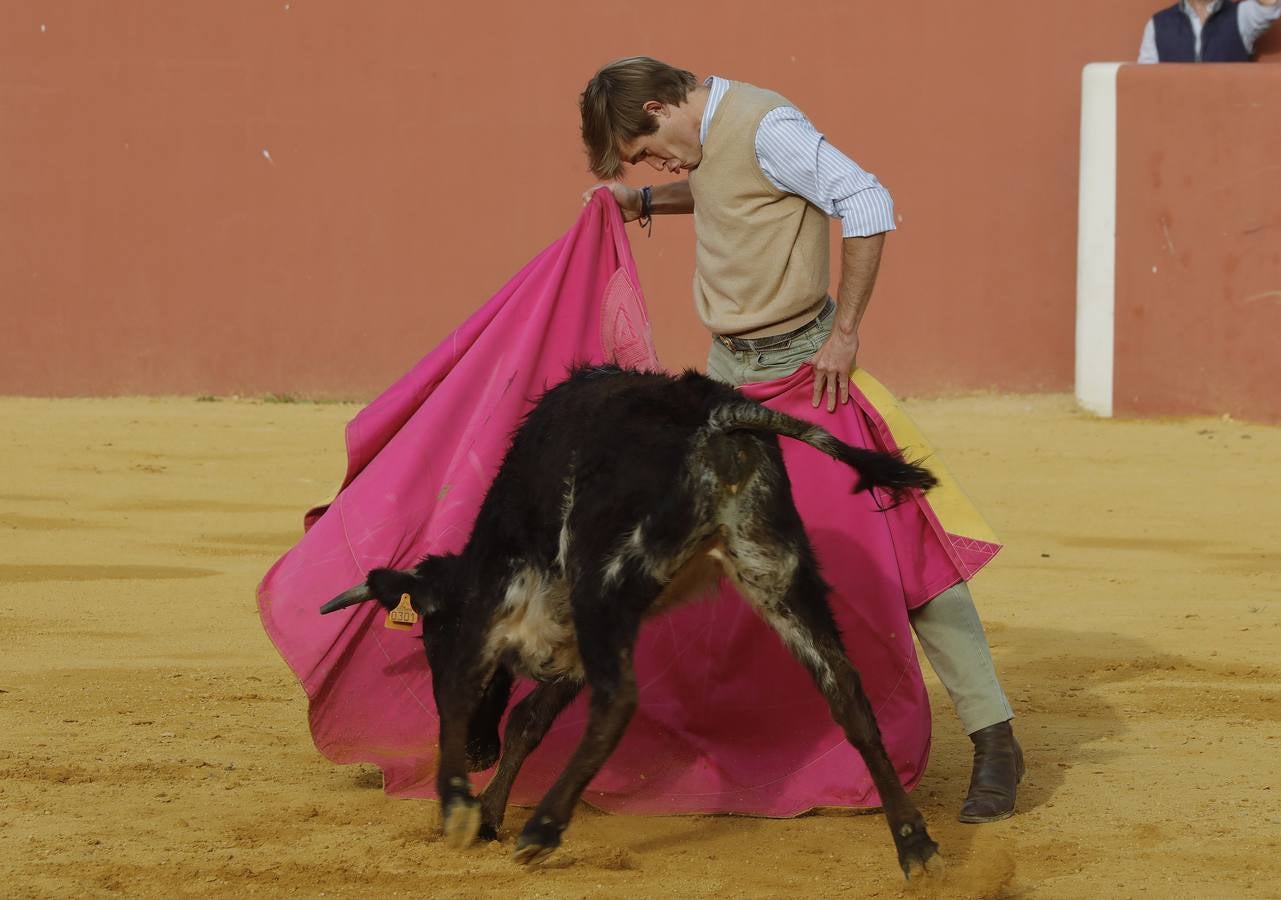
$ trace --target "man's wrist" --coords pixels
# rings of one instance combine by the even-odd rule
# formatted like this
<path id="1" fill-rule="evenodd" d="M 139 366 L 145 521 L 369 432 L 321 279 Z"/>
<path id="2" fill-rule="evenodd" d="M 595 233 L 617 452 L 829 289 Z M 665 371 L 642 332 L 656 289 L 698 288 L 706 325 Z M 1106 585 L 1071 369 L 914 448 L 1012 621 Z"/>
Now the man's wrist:
<path id="1" fill-rule="evenodd" d="M 647 234 L 652 234 L 652 186 L 647 185 L 640 188 L 641 208 L 640 213 L 637 220 L 639 225 L 647 230 Z"/>

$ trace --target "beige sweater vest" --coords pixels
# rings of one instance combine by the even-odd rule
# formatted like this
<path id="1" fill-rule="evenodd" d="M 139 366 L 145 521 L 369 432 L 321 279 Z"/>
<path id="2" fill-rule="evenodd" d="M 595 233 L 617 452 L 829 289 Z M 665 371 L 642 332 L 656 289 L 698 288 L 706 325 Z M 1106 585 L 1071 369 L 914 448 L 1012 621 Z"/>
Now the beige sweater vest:
<path id="1" fill-rule="evenodd" d="M 693 288 L 699 318 L 715 333 L 750 337 L 788 332 L 815 317 L 827 295 L 829 272 L 829 223 L 826 215 L 801 197 L 778 190 L 763 173 L 756 159 L 755 136 L 762 118 L 773 108 L 792 105 L 781 95 L 735 81 L 718 104 L 708 128 L 701 164 L 688 175 L 695 206 L 696 266 Z"/>

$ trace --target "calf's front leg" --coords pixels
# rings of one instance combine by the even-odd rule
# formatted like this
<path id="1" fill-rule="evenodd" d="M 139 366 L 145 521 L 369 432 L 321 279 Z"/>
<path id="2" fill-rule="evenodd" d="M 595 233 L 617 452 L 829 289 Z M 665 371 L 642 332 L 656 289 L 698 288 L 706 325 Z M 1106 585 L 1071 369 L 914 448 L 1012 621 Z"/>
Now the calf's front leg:
<path id="1" fill-rule="evenodd" d="M 513 675 L 508 667 L 499 663 L 472 715 L 468 726 L 467 747 L 467 767 L 470 772 L 483 771 L 493 766 L 500 756 L 501 745 L 498 732 L 498 726 L 510 698 L 513 682 Z"/>
<path id="2" fill-rule="evenodd" d="M 626 661 L 621 659 L 617 678 L 601 683 L 593 681 L 588 720 L 583 738 L 565 769 L 537 807 L 524 827 L 518 839 L 513 858 L 523 864 L 530 864 L 547 856 L 559 846 L 561 834 L 568 825 L 574 809 L 584 790 L 618 744 L 637 706 L 637 687 L 628 652 Z"/>
<path id="3" fill-rule="evenodd" d="M 436 674 L 434 689 L 439 721 L 439 751 L 437 781 L 437 791 L 441 807 L 442 825 L 446 842 L 449 846 L 460 849 L 466 847 L 475 839 L 481 824 L 480 803 L 472 796 L 468 774 L 468 746 L 470 726 L 482 697 L 483 689 L 475 686 L 487 684 L 491 672 L 463 668 Z"/>
<path id="4" fill-rule="evenodd" d="M 523 864 L 534 863 L 551 853 L 558 845 L 582 793 L 620 741 L 639 701 L 632 655 L 643 612 L 658 594 L 661 587 L 647 576 L 632 575 L 610 592 L 594 581 L 579 581 L 571 597 L 576 637 L 586 679 L 591 688 L 589 716 L 583 737 L 565 769 L 532 814 L 518 838 L 514 859 Z"/>
<path id="5" fill-rule="evenodd" d="M 497 840 L 512 786 L 526 757 L 538 746 L 557 717 L 581 691 L 582 683 L 572 679 L 563 679 L 558 681 L 541 683 L 513 709 L 506 726 L 498 769 L 480 796 L 481 812 L 481 823 L 478 836 L 481 840 Z"/>

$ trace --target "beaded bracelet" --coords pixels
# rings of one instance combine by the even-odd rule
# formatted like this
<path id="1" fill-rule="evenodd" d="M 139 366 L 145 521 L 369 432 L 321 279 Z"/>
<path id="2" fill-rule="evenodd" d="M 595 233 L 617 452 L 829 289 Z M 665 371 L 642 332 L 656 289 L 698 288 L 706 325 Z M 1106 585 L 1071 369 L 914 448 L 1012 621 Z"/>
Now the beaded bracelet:
<path id="1" fill-rule="evenodd" d="M 647 236 L 652 236 L 652 186 L 648 186 L 641 187 L 641 213 L 637 220 L 639 225 L 647 230 Z"/>

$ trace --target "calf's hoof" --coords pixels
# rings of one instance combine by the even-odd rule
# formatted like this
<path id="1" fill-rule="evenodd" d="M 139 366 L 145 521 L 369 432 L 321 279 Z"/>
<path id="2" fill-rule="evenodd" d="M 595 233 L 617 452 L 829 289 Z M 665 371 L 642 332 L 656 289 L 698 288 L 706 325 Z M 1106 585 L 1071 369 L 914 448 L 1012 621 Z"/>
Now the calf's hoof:
<path id="1" fill-rule="evenodd" d="M 945 866 L 944 859 L 938 852 L 938 844 L 931 838 L 923 825 L 904 825 L 900 831 L 895 835 L 900 865 L 908 881 L 912 882 L 941 872 Z"/>
<path id="2" fill-rule="evenodd" d="M 477 840 L 484 842 L 495 841 L 499 839 L 499 834 L 497 826 L 482 821 L 477 832 Z"/>
<path id="3" fill-rule="evenodd" d="M 446 844 L 453 849 L 464 849 L 476 839 L 481 826 L 481 811 L 479 802 L 471 797 L 455 797 L 445 802 L 443 809 L 443 828 Z"/>
<path id="4" fill-rule="evenodd" d="M 474 739 L 468 742 L 466 749 L 467 771 L 472 772 L 480 772 L 489 769 L 498 761 L 501 750 L 501 741 L 496 733 L 491 737 L 487 737 L 483 739 Z"/>
<path id="5" fill-rule="evenodd" d="M 513 855 L 513 860 L 523 865 L 529 865 L 540 861 L 552 853 L 559 845 L 562 828 L 549 816 L 541 816 L 536 815 L 526 825 L 518 839 Z"/>

